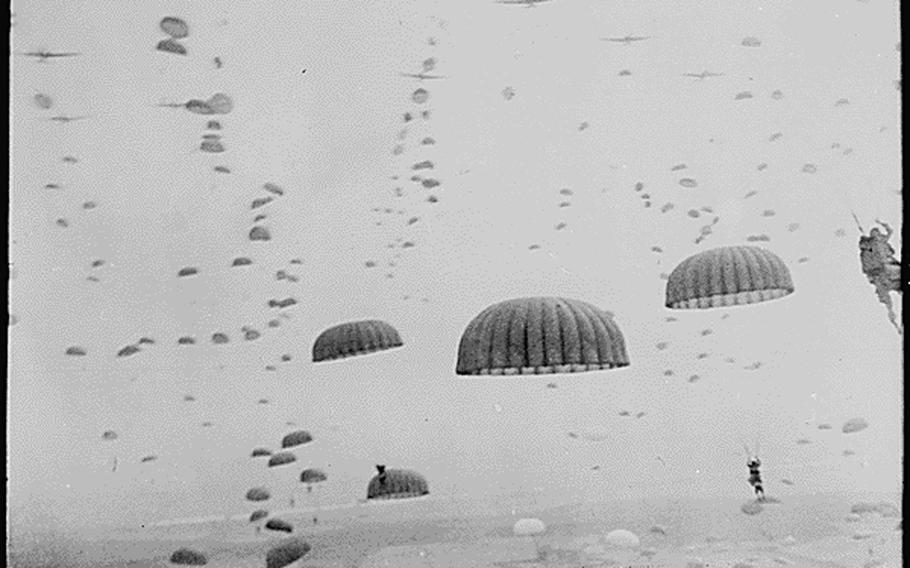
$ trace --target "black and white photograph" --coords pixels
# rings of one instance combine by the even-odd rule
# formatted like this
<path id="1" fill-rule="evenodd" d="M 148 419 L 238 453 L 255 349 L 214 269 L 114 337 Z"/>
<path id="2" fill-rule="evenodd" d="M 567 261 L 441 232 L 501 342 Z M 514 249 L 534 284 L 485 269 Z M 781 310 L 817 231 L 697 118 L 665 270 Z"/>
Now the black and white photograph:
<path id="1" fill-rule="evenodd" d="M 233 568 L 896 568 L 901 566 L 904 461 L 901 2 L 886 0 L 16 0 L 10 3 L 7 408 L 7 564 L 14 567 L 135 568 L 198 566 Z"/>

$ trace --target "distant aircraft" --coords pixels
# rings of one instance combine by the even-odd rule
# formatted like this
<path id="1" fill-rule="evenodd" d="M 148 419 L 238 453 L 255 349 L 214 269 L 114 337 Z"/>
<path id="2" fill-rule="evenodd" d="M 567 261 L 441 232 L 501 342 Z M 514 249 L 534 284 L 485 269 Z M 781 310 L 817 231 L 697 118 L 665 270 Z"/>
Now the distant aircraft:
<path id="1" fill-rule="evenodd" d="M 399 73 L 399 75 L 406 77 L 416 78 L 420 80 L 429 79 L 438 79 L 445 78 L 444 76 L 432 75 L 427 74 L 423 73 Z"/>
<path id="2" fill-rule="evenodd" d="M 552 0 L 495 0 L 496 3 L 512 5 L 524 5 L 529 8 L 536 7 L 537 4 L 550 1 Z"/>
<path id="3" fill-rule="evenodd" d="M 603 41 L 618 43 L 623 43 L 630 46 L 632 42 L 643 41 L 651 38 L 651 36 L 633 36 L 627 35 L 623 37 L 619 37 L 599 38 Z"/>
<path id="4" fill-rule="evenodd" d="M 712 72 L 705 70 L 700 73 L 686 73 L 681 76 L 690 77 L 702 80 L 709 77 L 715 77 L 724 76 L 724 73 L 716 73 Z"/>
<path id="5" fill-rule="evenodd" d="M 38 58 L 40 62 L 45 62 L 51 58 L 72 57 L 81 55 L 81 53 L 73 52 L 61 52 L 39 51 L 33 51 L 31 52 L 20 53 L 22 55 Z"/>
<path id="6" fill-rule="evenodd" d="M 65 123 L 84 119 L 92 117 L 88 115 L 76 116 L 70 116 L 61 115 L 53 117 L 43 120 L 48 120 L 56 122 Z"/>

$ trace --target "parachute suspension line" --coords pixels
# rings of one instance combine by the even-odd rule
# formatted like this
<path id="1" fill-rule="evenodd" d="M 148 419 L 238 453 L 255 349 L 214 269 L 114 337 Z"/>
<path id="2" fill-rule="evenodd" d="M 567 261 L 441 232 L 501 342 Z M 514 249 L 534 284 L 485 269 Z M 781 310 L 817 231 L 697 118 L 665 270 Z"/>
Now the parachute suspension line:
<path id="1" fill-rule="evenodd" d="M 855 223 L 861 234 L 865 234 L 865 232 L 859 221 L 855 212 L 851 209 L 850 211 Z"/>

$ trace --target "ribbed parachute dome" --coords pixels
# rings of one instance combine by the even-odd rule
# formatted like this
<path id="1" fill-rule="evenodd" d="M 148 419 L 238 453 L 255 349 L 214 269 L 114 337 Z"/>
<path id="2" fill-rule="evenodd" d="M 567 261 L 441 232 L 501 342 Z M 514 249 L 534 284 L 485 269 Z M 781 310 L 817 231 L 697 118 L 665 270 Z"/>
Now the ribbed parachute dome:
<path id="1" fill-rule="evenodd" d="M 363 320 L 340 324 L 327 329 L 318 336 L 313 346 L 313 362 L 319 362 L 372 353 L 402 346 L 403 342 L 397 330 L 386 322 L 379 320 Z"/>
<path id="2" fill-rule="evenodd" d="M 428 483 L 422 475 L 412 470 L 398 469 L 383 469 L 370 479 L 367 490 L 367 499 L 397 499 L 418 497 L 429 494 Z"/>
<path id="3" fill-rule="evenodd" d="M 791 294 L 795 289 L 788 268 L 780 258 L 768 250 L 759 247 L 742 245 L 715 248 L 694 255 L 682 261 L 670 274 L 666 288 L 666 307 L 674 309 L 702 309 L 752 304 L 779 298 Z"/>
<path id="4" fill-rule="evenodd" d="M 456 370 L 458 375 L 521 375 L 571 373 L 618 368 L 630 365 L 622 333 L 610 313 L 585 302 L 557 297 L 528 297 L 508 300 L 487 307 L 468 324 L 460 340 Z"/>

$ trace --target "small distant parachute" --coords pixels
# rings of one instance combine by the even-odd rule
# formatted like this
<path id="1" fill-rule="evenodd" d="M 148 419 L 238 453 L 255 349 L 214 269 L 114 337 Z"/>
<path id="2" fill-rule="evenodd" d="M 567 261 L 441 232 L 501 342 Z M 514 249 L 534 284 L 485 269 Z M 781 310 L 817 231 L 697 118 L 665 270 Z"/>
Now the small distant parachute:
<path id="1" fill-rule="evenodd" d="M 698 186 L 697 181 L 692 178 L 683 178 L 678 181 L 680 186 L 687 188 L 694 188 Z"/>
<path id="2" fill-rule="evenodd" d="M 170 563 L 181 565 L 207 565 L 207 558 L 203 553 L 187 548 L 181 548 L 175 551 L 174 551 L 170 558 Z"/>
<path id="3" fill-rule="evenodd" d="M 268 457 L 272 455 L 272 453 L 270 450 L 263 448 L 255 448 L 251 453 L 251 457 L 255 458 L 258 457 Z"/>
<path id="4" fill-rule="evenodd" d="M 312 350 L 314 362 L 320 362 L 367 354 L 401 347 L 403 343 L 398 331 L 388 323 L 380 320 L 361 320 L 337 325 L 327 329 L 320 334 L 315 341 Z"/>
<path id="5" fill-rule="evenodd" d="M 209 153 L 222 153 L 226 151 L 226 148 L 220 140 L 209 139 L 205 139 L 201 141 L 199 149 L 204 152 Z"/>
<path id="6" fill-rule="evenodd" d="M 292 358 L 290 354 L 283 354 L 281 357 L 281 361 L 283 362 L 287 362 L 291 361 Z"/>
<path id="7" fill-rule="evenodd" d="M 257 339 L 261 337 L 261 333 L 254 329 L 245 329 L 244 332 L 244 339 L 247 341 L 252 341 Z"/>
<path id="8" fill-rule="evenodd" d="M 741 45 L 747 47 L 761 47 L 761 42 L 758 38 L 751 36 L 747 36 L 741 41 Z"/>
<path id="9" fill-rule="evenodd" d="M 116 355 L 119 357 L 125 357 L 133 355 L 141 351 L 139 347 L 135 345 L 127 345 L 119 350 Z"/>
<path id="10" fill-rule="evenodd" d="M 302 471 L 300 475 L 300 482 L 307 484 L 311 484 L 323 482 L 327 480 L 326 474 L 321 470 L 313 468 L 309 468 Z"/>
<path id="11" fill-rule="evenodd" d="M 187 55 L 187 49 L 175 39 L 171 38 L 167 38 L 158 42 L 156 46 L 156 50 L 168 53 L 183 55 Z"/>
<path id="12" fill-rule="evenodd" d="M 192 402 L 196 400 L 196 399 L 194 396 L 187 394 L 188 395 L 184 395 L 183 400 L 188 402 Z"/>
<path id="13" fill-rule="evenodd" d="M 109 430 L 104 432 L 101 436 L 102 440 L 108 441 L 112 441 L 118 439 L 118 434 L 113 431 Z"/>
<path id="14" fill-rule="evenodd" d="M 384 466 L 377 466 L 378 473 L 371 478 L 367 490 L 367 499 L 396 499 L 417 497 L 429 494 L 427 481 L 422 475 L 412 470 L 398 469 L 386 470 Z"/>
<path id="15" fill-rule="evenodd" d="M 41 93 L 36 93 L 33 97 L 33 101 L 37 107 L 43 110 L 49 110 L 54 106 L 54 102 L 52 98 L 48 95 Z"/>
<path id="16" fill-rule="evenodd" d="M 137 344 L 141 345 L 143 344 L 147 344 L 152 345 L 156 343 L 155 340 L 152 339 L 148 337 L 143 336 L 138 340 Z"/>
<path id="17" fill-rule="evenodd" d="M 206 103 L 216 114 L 228 114 L 233 110 L 234 104 L 231 97 L 223 93 L 216 93 L 207 100 Z"/>
<path id="18" fill-rule="evenodd" d="M 456 370 L 457 375 L 524 375 L 580 372 L 620 368 L 630 365 L 623 336 L 611 313 L 582 301 L 553 297 L 532 297 L 507 300 L 487 307 L 468 324 L 460 340 Z"/>
<path id="19" fill-rule="evenodd" d="M 290 297 L 280 300 L 270 299 L 268 303 L 268 307 L 273 308 L 280 308 L 278 309 L 289 307 L 296 304 L 297 302 L 294 298 Z"/>
<path id="20" fill-rule="evenodd" d="M 84 356 L 87 354 L 86 350 L 80 347 L 76 346 L 71 346 L 66 349 L 65 354 L 69 356 Z"/>
<path id="21" fill-rule="evenodd" d="M 303 540 L 299 539 L 291 539 L 280 544 L 269 550 L 266 556 L 266 568 L 283 568 L 295 562 L 307 554 L 311 548 L 309 544 Z"/>
<path id="22" fill-rule="evenodd" d="M 285 532 L 289 533 L 293 532 L 293 525 L 288 522 L 278 518 L 273 518 L 268 520 L 265 526 L 269 530 Z"/>
<path id="23" fill-rule="evenodd" d="M 229 342 L 229 338 L 225 333 L 217 332 L 212 335 L 211 339 L 212 343 L 217 344 L 225 344 Z"/>
<path id="24" fill-rule="evenodd" d="M 181 268 L 178 272 L 178 277 L 184 277 L 198 274 L 198 270 L 194 267 L 187 267 Z"/>
<path id="25" fill-rule="evenodd" d="M 517 536 L 532 536 L 542 534 L 546 532 L 546 526 L 544 522 L 536 518 L 521 518 L 513 526 L 513 533 Z"/>
<path id="26" fill-rule="evenodd" d="M 221 130 L 222 126 L 219 121 L 215 120 L 209 120 L 206 124 L 206 129 L 211 130 Z"/>
<path id="27" fill-rule="evenodd" d="M 178 345 L 192 345 L 196 342 L 194 338 L 189 336 L 182 336 L 177 340 Z"/>
<path id="28" fill-rule="evenodd" d="M 252 264 L 252 260 L 246 257 L 236 257 L 232 262 L 232 267 L 248 266 Z"/>
<path id="29" fill-rule="evenodd" d="M 219 165 L 213 167 L 213 170 L 218 173 L 228 174 L 232 173 L 230 169 L 224 166 Z"/>
<path id="30" fill-rule="evenodd" d="M 413 92 L 412 97 L 413 102 L 420 104 L 426 103 L 429 97 L 429 93 L 426 89 L 418 88 Z"/>
<path id="31" fill-rule="evenodd" d="M 730 246 L 713 249 L 696 254 L 682 261 L 670 274 L 666 288 L 666 307 L 673 309 L 701 309 L 751 304 L 780 298 L 793 293 L 794 287 L 789 271 L 783 261 L 772 252 L 753 246 Z"/>
<path id="32" fill-rule="evenodd" d="M 296 461 L 296 457 L 293 453 L 287 452 L 279 452 L 272 455 L 271 456 L 268 462 L 268 467 L 275 467 L 285 465 L 292 463 Z"/>
<path id="33" fill-rule="evenodd" d="M 188 37 L 189 33 L 189 27 L 185 21 L 176 17 L 168 16 L 161 19 L 159 25 L 161 30 L 172 38 L 177 39 L 182 39 Z"/>
<path id="34" fill-rule="evenodd" d="M 304 430 L 297 430 L 299 431 L 292 432 L 284 436 L 282 440 L 281 447 L 284 449 L 292 448 L 312 442 L 313 438 L 309 432 Z"/>
<path id="35" fill-rule="evenodd" d="M 848 419 L 843 425 L 842 428 L 842 433 L 846 434 L 853 433 L 861 431 L 865 429 L 869 426 L 868 422 L 864 419 L 860 417 Z"/>
<path id="36" fill-rule="evenodd" d="M 432 161 L 428 160 L 424 160 L 424 161 L 413 164 L 412 169 L 414 170 L 429 169 L 433 169 L 434 165 Z"/>
<path id="37" fill-rule="evenodd" d="M 791 486 L 795 485 L 793 481 L 788 479 L 782 479 L 779 481 L 785 485 Z"/>
<path id="38" fill-rule="evenodd" d="M 249 233 L 249 237 L 250 241 L 270 241 L 271 237 L 270 233 L 266 227 L 260 226 L 254 226 Z"/>
<path id="39" fill-rule="evenodd" d="M 249 521 L 250 523 L 257 522 L 268 517 L 269 514 L 267 510 L 261 509 L 257 509 L 259 510 L 254 511 L 250 514 Z"/>
<path id="40" fill-rule="evenodd" d="M 254 210 L 258 208 L 262 207 L 273 201 L 273 197 L 267 196 L 266 197 L 258 198 L 254 199 L 251 203 L 251 209 Z"/>
<path id="41" fill-rule="evenodd" d="M 758 501 L 750 501 L 741 505 L 741 511 L 745 514 L 752 516 L 756 515 L 762 512 L 763 510 L 762 504 Z"/>
<path id="42" fill-rule="evenodd" d="M 825 423 L 821 423 L 817 425 L 817 429 L 822 430 L 829 430 L 833 429 L 832 425 Z"/>
<path id="43" fill-rule="evenodd" d="M 141 457 L 140 463 L 145 463 L 157 460 L 157 456 L 153 455 L 149 455 L 142 458 Z"/>
<path id="44" fill-rule="evenodd" d="M 270 182 L 263 183 L 263 188 L 267 191 L 276 195 L 280 196 L 284 195 L 284 190 L 275 184 Z"/>
<path id="45" fill-rule="evenodd" d="M 264 487 L 256 487 L 249 489 L 245 496 L 246 500 L 254 502 L 259 502 L 268 500 L 271 496 L 270 492 Z"/>

